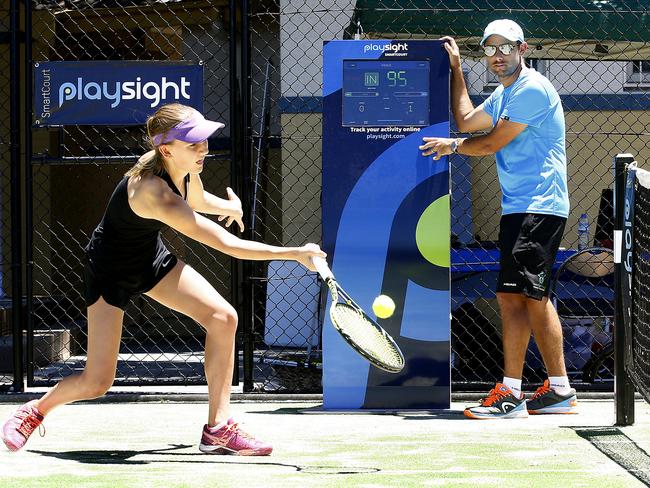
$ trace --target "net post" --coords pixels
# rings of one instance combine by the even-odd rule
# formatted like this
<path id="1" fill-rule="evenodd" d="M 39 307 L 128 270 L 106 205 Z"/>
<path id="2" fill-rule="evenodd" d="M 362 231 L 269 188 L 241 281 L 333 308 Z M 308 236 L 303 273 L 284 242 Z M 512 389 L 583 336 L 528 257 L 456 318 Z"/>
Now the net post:
<path id="1" fill-rule="evenodd" d="M 629 376 L 626 364 L 626 334 L 629 334 L 629 324 L 625 323 L 624 305 L 625 301 L 623 281 L 628 275 L 624 267 L 624 261 L 622 257 L 623 245 L 625 238 L 625 206 L 626 166 L 634 162 L 634 157 L 629 154 L 617 154 L 614 159 L 614 213 L 615 217 L 614 230 L 615 282 L 615 327 L 614 331 L 615 353 L 615 400 L 616 426 L 626 426 L 634 423 L 634 387 Z"/>

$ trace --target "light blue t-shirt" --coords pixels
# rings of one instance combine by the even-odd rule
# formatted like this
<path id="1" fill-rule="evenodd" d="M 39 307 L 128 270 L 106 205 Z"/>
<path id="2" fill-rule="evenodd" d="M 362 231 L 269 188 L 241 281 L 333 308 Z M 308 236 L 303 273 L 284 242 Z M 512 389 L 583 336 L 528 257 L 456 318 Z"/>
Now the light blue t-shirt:
<path id="1" fill-rule="evenodd" d="M 508 87 L 500 85 L 483 104 L 483 110 L 492 117 L 494 126 L 501 119 L 527 124 L 527 128 L 512 141 L 496 153 L 497 169 L 502 192 L 502 214 L 523 213 L 547 214 L 567 217 L 569 212 L 569 201 L 567 183 L 564 113 L 559 95 L 548 79 L 533 69 L 524 68 L 515 82 Z"/>

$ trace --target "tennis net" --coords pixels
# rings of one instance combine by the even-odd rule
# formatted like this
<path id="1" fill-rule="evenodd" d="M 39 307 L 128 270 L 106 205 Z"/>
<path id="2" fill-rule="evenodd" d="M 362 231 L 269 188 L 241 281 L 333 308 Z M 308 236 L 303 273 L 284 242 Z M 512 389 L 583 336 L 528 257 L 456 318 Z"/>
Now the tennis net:
<path id="1" fill-rule="evenodd" d="M 623 242 L 623 261 L 625 270 L 623 288 L 630 288 L 626 294 L 630 299 L 626 314 L 626 365 L 628 373 L 637 390 L 650 403 L 650 172 L 640 168 L 632 164 L 627 171 L 625 219 Z"/>

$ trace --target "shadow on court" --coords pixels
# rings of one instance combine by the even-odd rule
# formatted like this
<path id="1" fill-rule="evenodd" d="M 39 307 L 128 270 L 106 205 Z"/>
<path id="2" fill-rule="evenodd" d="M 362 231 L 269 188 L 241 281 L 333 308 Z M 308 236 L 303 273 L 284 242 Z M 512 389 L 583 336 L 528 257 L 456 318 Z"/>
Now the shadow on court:
<path id="1" fill-rule="evenodd" d="M 215 455 L 193 452 L 172 452 L 194 447 L 190 445 L 171 445 L 171 447 L 151 450 L 85 450 L 56 452 L 29 449 L 28 452 L 67 461 L 75 461 L 83 464 L 106 465 L 143 465 L 163 463 L 187 463 L 240 465 L 271 466 L 289 468 L 302 473 L 327 474 L 340 474 L 342 475 L 379 473 L 381 469 L 372 467 L 351 467 L 332 465 L 298 465 L 267 461 L 261 461 L 259 457 L 255 458 L 248 458 L 250 461 L 233 461 L 237 457 L 229 456 Z M 152 455 L 156 459 L 133 459 L 131 458 Z M 202 459 L 188 459 L 189 457 Z"/>
<path id="2" fill-rule="evenodd" d="M 640 447 L 619 429 L 615 427 L 570 427 L 579 436 L 588 441 L 597 449 L 647 486 L 650 486 L 650 457 L 647 452 Z"/>
<path id="3" fill-rule="evenodd" d="M 132 450 L 93 450 L 71 451 L 53 452 L 37 450 L 28 450 L 28 452 L 48 457 L 53 457 L 58 459 L 76 461 L 81 463 L 94 464 L 149 464 L 154 461 L 148 460 L 140 460 L 130 459 L 136 456 L 151 455 L 192 455 L 195 453 L 175 453 L 170 451 L 190 448 L 193 445 L 173 445 L 165 449 L 145 450 L 138 451 Z M 162 462 L 174 461 L 170 459 Z M 157 460 L 154 462 L 161 462 Z"/>
<path id="4" fill-rule="evenodd" d="M 284 407 L 272 410 L 256 412 L 268 415 L 300 415 L 304 414 L 311 415 L 352 415 L 375 416 L 391 416 L 400 417 L 406 420 L 430 420 L 434 419 L 441 420 L 467 420 L 463 414 L 463 410 L 414 410 L 410 411 L 398 410 L 325 410 L 320 406 L 307 408 L 301 407 Z"/>

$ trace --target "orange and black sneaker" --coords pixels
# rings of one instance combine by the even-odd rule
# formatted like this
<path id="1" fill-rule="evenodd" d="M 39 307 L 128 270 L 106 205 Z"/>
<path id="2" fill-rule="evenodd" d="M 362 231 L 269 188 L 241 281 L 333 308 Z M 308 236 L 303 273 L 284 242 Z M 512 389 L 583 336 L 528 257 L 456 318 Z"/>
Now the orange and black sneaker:
<path id="1" fill-rule="evenodd" d="M 527 408 L 530 414 L 574 414 L 578 413 L 576 391 L 573 389 L 565 395 L 560 395 L 551 388 L 548 380 L 545 380 L 543 385 L 537 389 L 533 396 L 527 402 Z"/>
<path id="2" fill-rule="evenodd" d="M 528 412 L 526 406 L 526 402 L 524 398 L 518 399 L 514 394 L 511 389 L 501 383 L 497 383 L 494 388 L 490 391 L 487 397 L 482 399 L 479 406 L 469 407 L 464 410 L 464 416 L 475 419 L 522 418 L 528 417 Z"/>

